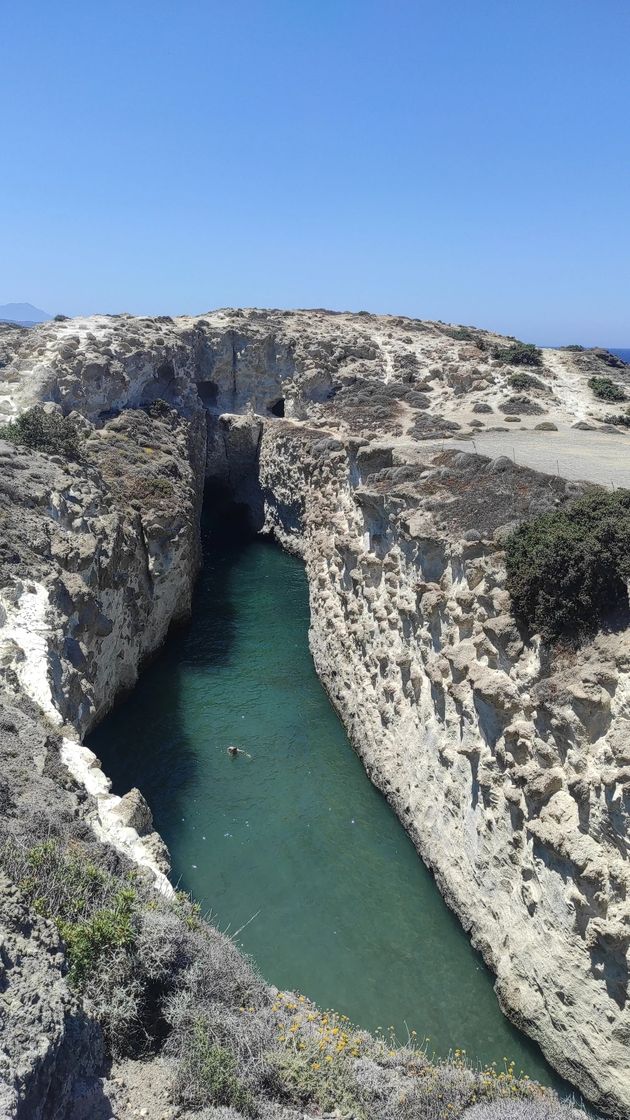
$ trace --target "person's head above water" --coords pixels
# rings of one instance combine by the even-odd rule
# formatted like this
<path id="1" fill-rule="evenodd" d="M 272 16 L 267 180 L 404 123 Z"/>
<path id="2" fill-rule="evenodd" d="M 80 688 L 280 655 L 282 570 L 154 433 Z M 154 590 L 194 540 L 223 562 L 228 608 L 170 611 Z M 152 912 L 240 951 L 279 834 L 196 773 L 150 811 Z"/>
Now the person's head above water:
<path id="1" fill-rule="evenodd" d="M 253 756 L 248 752 L 244 750 L 233 745 L 228 745 L 227 752 L 230 756 L 235 757 L 241 755 L 251 760 Z"/>

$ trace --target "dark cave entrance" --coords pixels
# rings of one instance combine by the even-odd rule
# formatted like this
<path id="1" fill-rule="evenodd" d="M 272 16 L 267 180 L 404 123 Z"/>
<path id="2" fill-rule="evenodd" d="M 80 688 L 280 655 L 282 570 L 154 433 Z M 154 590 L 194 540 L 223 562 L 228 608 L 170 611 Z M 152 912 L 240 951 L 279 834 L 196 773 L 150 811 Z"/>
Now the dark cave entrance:
<path id="1" fill-rule="evenodd" d="M 278 418 L 285 418 L 285 398 L 280 398 L 268 406 L 268 410 L 270 414 Z"/>
<path id="2" fill-rule="evenodd" d="M 212 409 L 216 408 L 218 401 L 218 385 L 209 379 L 208 381 L 202 381 L 197 383 L 197 387 L 200 399 L 206 409 Z"/>
<path id="3" fill-rule="evenodd" d="M 227 482 L 210 479 L 205 482 L 200 528 L 203 551 L 207 549 L 210 536 L 242 543 L 255 538 L 259 530 L 252 510 L 247 501 L 239 501 L 232 486 Z"/>

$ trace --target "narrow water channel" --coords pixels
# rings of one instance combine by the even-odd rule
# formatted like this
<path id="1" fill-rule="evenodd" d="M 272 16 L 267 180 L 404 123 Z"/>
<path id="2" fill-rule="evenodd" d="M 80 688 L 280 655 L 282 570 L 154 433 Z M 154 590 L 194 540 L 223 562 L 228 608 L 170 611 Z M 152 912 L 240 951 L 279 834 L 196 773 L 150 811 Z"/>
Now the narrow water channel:
<path id="1" fill-rule="evenodd" d="M 145 795 L 173 858 L 173 875 L 254 958 L 266 979 L 282 987 L 300 990 L 324 1007 L 333 1007 L 367 1029 L 394 1027 L 400 1038 L 413 1029 L 439 1055 L 461 1046 L 472 1059 L 502 1064 L 505 1055 L 538 1081 L 557 1083 L 536 1046 L 509 1025 L 498 1007 L 490 977 L 384 799 L 370 784 L 315 673 L 307 643 L 309 612 L 306 578 L 302 564 L 272 544 L 207 520 L 204 525 L 205 563 L 196 594 L 191 624 L 171 638 L 160 656 L 144 671 L 134 692 L 90 737 L 89 746 L 100 756 L 118 794 L 136 785 Z M 227 745 L 234 743 L 253 757 L 228 757 Z"/>

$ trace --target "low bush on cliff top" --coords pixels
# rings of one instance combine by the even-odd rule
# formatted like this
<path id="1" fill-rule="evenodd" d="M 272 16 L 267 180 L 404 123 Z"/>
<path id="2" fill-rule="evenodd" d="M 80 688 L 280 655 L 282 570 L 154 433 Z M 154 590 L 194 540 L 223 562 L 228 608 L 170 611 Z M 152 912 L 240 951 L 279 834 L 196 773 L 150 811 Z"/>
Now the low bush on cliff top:
<path id="1" fill-rule="evenodd" d="M 613 493 L 594 492 L 568 504 L 563 509 L 538 516 L 520 526 L 506 541 L 507 584 L 516 617 L 548 640 L 564 637 L 579 638 L 593 632 L 612 612 L 628 609 L 627 580 L 630 575 L 630 490 L 620 490 Z"/>
<path id="2" fill-rule="evenodd" d="M 601 400 L 618 402 L 627 400 L 627 395 L 623 388 L 619 386 L 608 377 L 596 376 L 590 377 L 588 383 L 594 395 Z"/>
<path id="3" fill-rule="evenodd" d="M 178 1065 L 177 1090 L 178 1099 L 187 1105 L 198 1108 L 208 1104 L 232 1107 L 246 1115 L 252 1115 L 256 1112 L 252 1096 L 238 1076 L 236 1059 L 229 1049 L 213 1042 L 202 1016 L 194 1024 L 188 1040 L 188 1046 Z"/>
<path id="4" fill-rule="evenodd" d="M 76 429 L 70 420 L 56 413 L 47 413 L 40 407 L 34 407 L 0 428 L 0 438 L 47 454 L 55 454 L 70 459 L 79 459 L 81 454 L 80 440 Z"/>
<path id="5" fill-rule="evenodd" d="M 495 346 L 492 351 L 492 356 L 505 365 L 513 365 L 539 367 L 542 366 L 542 353 L 540 349 L 533 344 L 525 343 L 518 341 L 513 344 L 508 346 Z"/>

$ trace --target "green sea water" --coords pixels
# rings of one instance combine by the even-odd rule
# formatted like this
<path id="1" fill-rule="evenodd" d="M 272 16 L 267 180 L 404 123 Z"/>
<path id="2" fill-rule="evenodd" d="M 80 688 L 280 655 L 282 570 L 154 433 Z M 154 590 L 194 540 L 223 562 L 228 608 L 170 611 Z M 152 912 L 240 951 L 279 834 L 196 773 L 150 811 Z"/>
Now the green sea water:
<path id="1" fill-rule="evenodd" d="M 117 793 L 139 786 L 152 808 L 155 824 L 171 849 L 174 881 L 189 890 L 222 929 L 231 932 L 270 982 L 302 992 L 324 1007 L 333 1007 L 367 1029 L 394 1027 L 400 1039 L 413 1029 L 440 1056 L 459 1046 L 474 1060 L 502 1064 L 505 1056 L 535 1079 L 558 1084 L 537 1047 L 508 1024 L 497 1003 L 491 977 L 455 919 L 389 806 L 368 780 L 315 673 L 308 647 L 308 592 L 303 564 L 267 541 L 204 524 L 204 566 L 197 589 L 192 622 L 169 639 L 162 653 L 145 669 L 134 692 L 90 735 L 89 746 L 99 755 Z M 233 743 L 252 756 L 231 758 L 226 750 Z"/>

